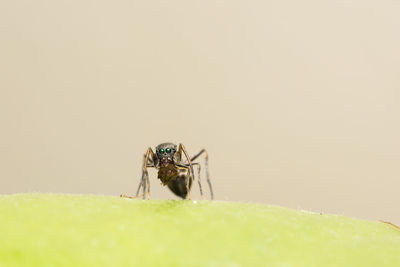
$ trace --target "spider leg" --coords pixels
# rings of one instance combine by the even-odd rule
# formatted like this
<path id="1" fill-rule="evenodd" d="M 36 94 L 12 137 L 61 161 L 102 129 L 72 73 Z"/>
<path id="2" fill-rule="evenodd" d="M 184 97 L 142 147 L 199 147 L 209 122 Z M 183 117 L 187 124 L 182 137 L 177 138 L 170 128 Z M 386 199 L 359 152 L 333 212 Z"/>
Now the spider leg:
<path id="1" fill-rule="evenodd" d="M 387 221 L 379 220 L 380 222 L 390 225 L 399 230 L 400 230 L 400 226 L 399 226 Z"/>
<path id="2" fill-rule="evenodd" d="M 201 165 L 198 163 L 193 163 L 194 166 L 195 164 L 198 168 L 198 179 L 199 189 L 202 200 L 204 200 L 205 199 L 202 188 L 201 181 Z"/>
<path id="3" fill-rule="evenodd" d="M 205 164 L 206 174 L 207 184 L 208 182 L 211 198 L 211 200 L 214 199 L 214 196 L 211 181 L 209 176 L 208 163 L 208 154 L 206 150 L 204 149 L 203 148 L 200 152 L 191 158 L 191 161 L 193 161 L 199 157 L 200 155 L 204 154 L 205 158 Z"/>
<path id="4" fill-rule="evenodd" d="M 146 195 L 147 195 L 147 199 L 150 199 L 150 183 L 149 176 L 147 170 L 146 171 L 146 183 L 147 187 L 146 185 L 147 190 Z"/>
<path id="5" fill-rule="evenodd" d="M 143 194 L 140 195 L 135 197 L 130 196 L 123 194 L 121 194 L 120 197 L 125 198 L 134 199 L 138 199 L 138 198 L 143 196 Z"/>
<path id="6" fill-rule="evenodd" d="M 139 193 L 143 183 L 143 178 L 141 178 L 139 185 L 136 192 L 135 196 L 138 197 Z"/>
<path id="7" fill-rule="evenodd" d="M 144 194 L 143 199 L 148 198 L 146 199 L 150 199 L 150 184 L 149 177 L 147 169 L 148 165 L 148 160 L 150 160 L 153 164 L 154 162 L 155 155 L 153 151 L 150 147 L 147 150 L 144 160 L 142 174 L 142 182 L 144 182 L 144 187 L 143 192 Z M 147 192 L 146 190 L 147 188 Z"/>
<path id="8" fill-rule="evenodd" d="M 155 167 L 154 162 L 155 155 L 151 148 L 148 148 L 145 155 L 144 156 L 143 161 L 142 176 L 135 197 L 130 197 L 126 195 L 121 195 L 121 197 L 133 198 L 137 198 L 140 197 L 139 194 L 141 188 L 143 185 L 143 194 L 140 196 L 143 196 L 143 199 L 149 199 L 150 197 L 150 185 L 149 178 L 147 170 L 148 167 Z"/>
<path id="9" fill-rule="evenodd" d="M 139 197 L 139 193 L 142 186 L 144 187 L 145 186 L 143 182 L 143 174 L 142 172 L 142 176 L 137 190 L 135 196 L 137 198 Z M 143 157 L 143 163 L 145 162 L 146 154 L 144 154 Z M 143 193 L 141 196 L 142 196 L 145 194 Z"/>
<path id="10" fill-rule="evenodd" d="M 190 196 L 190 191 L 189 182 L 190 176 L 194 181 L 194 174 L 193 165 L 189 156 L 183 144 L 179 144 L 179 147 L 178 152 L 181 156 L 182 152 L 183 152 L 188 162 L 189 167 L 190 167 L 188 176 L 187 177 L 187 184 L 186 182 L 187 190 L 187 199 L 191 199 Z"/>

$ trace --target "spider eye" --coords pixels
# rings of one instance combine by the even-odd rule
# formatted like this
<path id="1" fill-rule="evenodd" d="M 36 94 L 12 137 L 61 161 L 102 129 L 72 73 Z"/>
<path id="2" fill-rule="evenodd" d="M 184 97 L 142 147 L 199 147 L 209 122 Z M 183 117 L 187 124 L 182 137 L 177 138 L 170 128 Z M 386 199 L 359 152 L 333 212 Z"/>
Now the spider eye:
<path id="1" fill-rule="evenodd" d="M 160 155 L 161 154 L 163 154 L 165 150 L 162 148 L 159 150 Z"/>
<path id="2" fill-rule="evenodd" d="M 167 153 L 171 153 L 171 148 L 167 148 L 166 151 Z"/>

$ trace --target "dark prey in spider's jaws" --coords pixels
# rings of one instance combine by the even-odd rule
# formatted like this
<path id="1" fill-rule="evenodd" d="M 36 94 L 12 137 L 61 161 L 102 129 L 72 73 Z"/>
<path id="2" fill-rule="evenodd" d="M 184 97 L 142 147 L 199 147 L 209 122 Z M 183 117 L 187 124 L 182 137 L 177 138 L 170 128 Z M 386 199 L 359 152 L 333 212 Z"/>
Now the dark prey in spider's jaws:
<path id="1" fill-rule="evenodd" d="M 141 180 L 135 197 L 131 197 L 126 195 L 121 195 L 121 197 L 133 198 L 137 198 L 141 196 L 145 199 L 150 199 L 150 183 L 147 168 L 154 168 L 158 170 L 158 177 L 164 186 L 167 185 L 170 190 L 176 195 L 184 199 L 190 199 L 190 191 L 195 178 L 194 167 L 197 167 L 197 179 L 201 196 L 203 200 L 204 198 L 200 177 L 201 169 L 200 163 L 194 161 L 200 156 L 204 154 L 206 177 L 210 192 L 210 198 L 213 199 L 213 192 L 208 169 L 208 153 L 204 148 L 194 156 L 190 158 L 183 144 L 176 145 L 172 143 L 162 143 L 156 147 L 156 153 L 149 147 L 144 156 L 142 174 Z M 139 196 L 140 188 L 143 188 L 143 193 Z"/>

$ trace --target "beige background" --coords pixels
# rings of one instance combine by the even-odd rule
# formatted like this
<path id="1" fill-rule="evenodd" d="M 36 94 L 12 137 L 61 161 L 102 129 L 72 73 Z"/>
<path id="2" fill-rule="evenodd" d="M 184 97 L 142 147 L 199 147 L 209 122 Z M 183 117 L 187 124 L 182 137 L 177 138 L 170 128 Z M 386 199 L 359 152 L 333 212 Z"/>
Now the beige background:
<path id="1" fill-rule="evenodd" d="M 309 1 L 124 1 L 81 1 L 2 1 L 0 5 L 0 194 L 32 191 L 118 195 L 122 193 L 134 193 L 139 180 L 141 160 L 146 148 L 165 141 L 183 142 L 192 155 L 205 146 L 209 151 L 211 172 L 217 199 L 222 200 L 261 202 L 326 213 L 333 213 L 375 220 L 384 219 L 400 224 L 400 170 L 399 166 L 400 152 L 400 1 Z M 152 172 L 152 197 L 157 198 L 173 198 L 172 194 L 160 185 Z"/>

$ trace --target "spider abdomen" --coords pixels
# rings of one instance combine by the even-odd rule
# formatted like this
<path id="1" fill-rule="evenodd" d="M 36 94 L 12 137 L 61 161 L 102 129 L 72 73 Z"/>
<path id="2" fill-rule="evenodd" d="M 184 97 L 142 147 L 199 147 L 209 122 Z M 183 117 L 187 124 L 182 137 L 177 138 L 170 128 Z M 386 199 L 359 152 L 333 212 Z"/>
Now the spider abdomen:
<path id="1" fill-rule="evenodd" d="M 176 195 L 184 199 L 185 199 L 188 193 L 187 191 L 186 180 L 187 182 L 187 177 L 186 175 L 183 175 L 176 177 L 176 179 L 175 179 L 169 183 L 168 184 L 168 188 Z M 190 190 L 192 183 L 192 179 L 190 179 L 189 182 L 189 190 Z"/>

